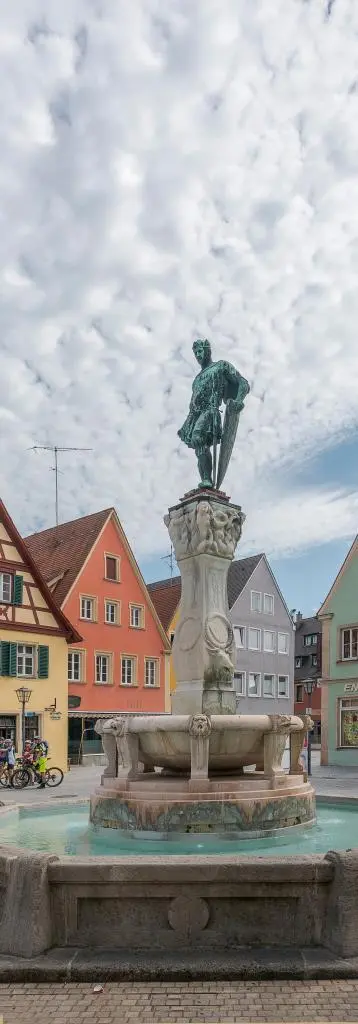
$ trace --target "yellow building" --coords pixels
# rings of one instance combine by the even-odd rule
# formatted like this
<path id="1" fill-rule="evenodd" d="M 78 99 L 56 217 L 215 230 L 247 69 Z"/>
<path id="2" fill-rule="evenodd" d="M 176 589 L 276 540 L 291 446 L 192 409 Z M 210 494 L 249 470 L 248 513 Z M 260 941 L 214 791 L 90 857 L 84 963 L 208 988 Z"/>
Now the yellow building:
<path id="1" fill-rule="evenodd" d="M 24 736 L 32 740 L 36 735 L 47 740 L 52 765 L 67 770 L 68 723 L 68 644 L 80 642 L 81 638 L 62 612 L 57 607 L 48 588 L 1 500 L 0 501 L 0 739 L 9 738 L 13 739 L 17 752 L 21 752 Z"/>
<path id="2" fill-rule="evenodd" d="M 172 645 L 173 640 L 178 619 L 181 594 L 181 576 L 168 579 L 148 584 L 147 588 L 158 616 L 165 630 Z M 176 681 L 172 656 L 170 659 L 170 693 L 174 692 L 176 685 Z"/>

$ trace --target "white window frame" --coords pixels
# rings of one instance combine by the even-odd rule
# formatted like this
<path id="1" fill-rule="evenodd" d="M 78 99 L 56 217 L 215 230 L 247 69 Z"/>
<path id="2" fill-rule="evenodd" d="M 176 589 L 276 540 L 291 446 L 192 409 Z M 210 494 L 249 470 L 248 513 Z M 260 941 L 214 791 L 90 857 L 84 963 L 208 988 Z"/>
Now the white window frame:
<path id="1" fill-rule="evenodd" d="M 0 603 L 8 604 L 12 604 L 12 598 L 14 581 L 13 576 L 10 572 L 0 572 Z M 6 590 L 9 596 L 5 596 L 5 590 Z"/>
<path id="2" fill-rule="evenodd" d="M 349 745 L 343 744 L 342 739 L 343 732 L 342 727 L 342 713 L 348 712 L 358 715 L 358 698 L 351 697 L 343 698 L 339 698 L 338 703 L 338 747 L 344 749 L 358 749 L 358 743 Z"/>
<path id="3" fill-rule="evenodd" d="M 304 684 L 300 682 L 299 682 L 295 684 L 295 703 L 303 703 L 304 705 Z M 301 688 L 302 692 L 302 700 L 298 700 L 298 688 Z"/>
<path id="4" fill-rule="evenodd" d="M 132 655 L 125 655 L 121 655 L 121 680 L 120 685 L 127 687 L 129 687 L 137 685 L 137 661 L 136 656 Z M 124 663 L 128 663 L 126 662 L 130 662 L 132 667 L 132 677 L 130 681 L 131 682 L 123 681 L 123 671 Z"/>
<path id="5" fill-rule="evenodd" d="M 95 651 L 95 684 L 100 686 L 112 684 L 112 656 L 110 652 Z M 106 662 L 107 666 L 106 674 L 107 678 L 106 679 L 98 678 L 98 674 L 102 675 L 102 672 L 98 673 L 97 669 L 103 667 L 104 662 Z"/>
<path id="6" fill-rule="evenodd" d="M 257 652 L 261 651 L 261 629 L 255 628 L 257 627 L 250 627 L 252 626 L 248 627 L 248 650 Z M 258 635 L 258 646 L 256 647 L 251 645 L 250 642 L 250 632 L 255 631 Z"/>
<path id="7" fill-rule="evenodd" d="M 353 647 L 353 632 L 357 633 L 356 643 L 357 641 L 357 654 L 358 652 L 358 627 L 355 626 L 351 627 L 343 627 L 341 630 L 341 660 L 346 662 L 347 661 L 357 661 L 357 655 L 352 655 Z M 344 651 L 344 636 L 345 632 L 350 634 L 349 645 L 349 656 L 345 658 Z"/>
<path id="8" fill-rule="evenodd" d="M 89 595 L 84 595 L 80 594 L 80 620 L 88 622 L 95 622 L 97 618 L 96 613 L 96 597 Z M 88 616 L 87 614 L 83 614 L 83 611 L 86 610 L 85 606 L 88 602 L 91 606 L 92 615 Z"/>
<path id="9" fill-rule="evenodd" d="M 249 672 L 248 676 L 247 697 L 255 699 L 261 697 L 261 672 Z M 258 678 L 258 693 L 250 693 L 250 676 L 254 676 Z"/>
<path id="10" fill-rule="evenodd" d="M 144 606 L 135 604 L 134 602 L 129 605 L 129 622 L 130 628 L 137 629 L 144 629 Z M 133 621 L 133 613 L 139 611 L 139 620 L 138 624 Z"/>
<path id="11" fill-rule="evenodd" d="M 263 632 L 263 648 L 264 652 L 269 653 L 275 653 L 276 649 L 276 632 L 273 630 L 268 630 L 264 629 Z M 273 646 L 271 647 L 266 647 L 266 642 L 265 638 L 268 633 L 273 639 Z"/>
<path id="12" fill-rule="evenodd" d="M 302 666 L 302 660 L 301 656 L 296 656 L 295 659 L 295 668 L 301 668 Z"/>
<path id="13" fill-rule="evenodd" d="M 68 683 L 78 683 L 83 682 L 84 673 L 83 669 L 84 663 L 84 650 L 68 650 Z M 79 661 L 79 678 L 74 678 L 74 676 L 70 674 L 70 659 L 73 657 L 78 657 Z"/>
<path id="14" fill-rule="evenodd" d="M 251 600 L 250 602 L 251 612 L 258 614 L 260 614 L 262 610 L 262 593 L 254 590 L 251 590 Z M 259 599 L 257 608 L 254 607 L 254 598 L 255 598 L 258 597 Z"/>
<path id="15" fill-rule="evenodd" d="M 262 697 L 269 699 L 274 699 L 276 695 L 275 690 L 276 690 L 275 681 L 276 683 L 276 678 L 274 673 L 263 673 L 262 680 Z M 272 693 L 265 693 L 265 679 L 269 679 L 272 680 Z"/>
<path id="16" fill-rule="evenodd" d="M 236 692 L 237 696 L 242 696 L 243 698 L 246 694 L 246 671 L 236 670 L 234 672 L 234 688 Z M 239 690 L 237 685 L 239 675 L 241 678 L 241 687 Z"/>
<path id="17" fill-rule="evenodd" d="M 284 656 L 288 656 L 289 654 L 289 635 L 290 634 L 279 631 L 277 635 L 277 650 L 278 654 Z M 287 649 L 283 651 L 280 650 L 280 637 L 285 637 L 287 641 Z"/>
<path id="18" fill-rule="evenodd" d="M 105 624 L 112 625 L 120 625 L 120 602 L 116 601 L 106 598 L 105 601 Z M 108 607 L 114 608 L 115 612 L 115 616 L 114 620 L 108 618 L 107 613 Z"/>
<path id="19" fill-rule="evenodd" d="M 263 596 L 263 610 L 264 614 L 269 615 L 274 615 L 274 595 L 272 594 L 264 593 Z M 272 608 L 271 610 L 267 610 L 265 606 L 266 601 L 267 597 L 272 603 Z"/>
<path id="20" fill-rule="evenodd" d="M 243 649 L 245 649 L 246 643 L 246 627 L 241 625 L 235 625 L 233 626 L 235 645 L 238 650 Z M 236 635 L 237 631 L 242 631 L 242 641 L 244 641 L 240 644 L 237 644 L 236 639 Z"/>
<path id="21" fill-rule="evenodd" d="M 289 697 L 289 675 L 287 674 L 283 674 L 279 673 L 277 677 L 277 695 L 278 699 L 288 699 Z M 283 694 L 279 692 L 280 684 L 280 679 L 285 679 L 286 681 L 286 692 Z"/>
<path id="22" fill-rule="evenodd" d="M 19 678 L 36 678 L 36 656 L 37 650 L 35 645 L 23 643 L 17 643 L 16 658 L 16 676 Z M 31 672 L 24 671 L 26 664 L 26 659 L 31 657 Z M 22 659 L 22 666 L 23 670 L 21 671 L 19 667 L 20 659 Z"/>
<path id="23" fill-rule="evenodd" d="M 306 634 L 303 639 L 303 645 L 306 647 L 310 647 L 312 644 L 312 634 Z"/>
<path id="24" fill-rule="evenodd" d="M 312 667 L 317 667 L 318 665 L 318 656 L 316 653 L 312 655 Z"/>
<path id="25" fill-rule="evenodd" d="M 144 687 L 149 689 L 158 688 L 159 686 L 159 659 L 149 657 L 145 657 L 144 662 Z M 154 682 L 147 682 L 147 670 L 149 666 L 154 667 Z"/>

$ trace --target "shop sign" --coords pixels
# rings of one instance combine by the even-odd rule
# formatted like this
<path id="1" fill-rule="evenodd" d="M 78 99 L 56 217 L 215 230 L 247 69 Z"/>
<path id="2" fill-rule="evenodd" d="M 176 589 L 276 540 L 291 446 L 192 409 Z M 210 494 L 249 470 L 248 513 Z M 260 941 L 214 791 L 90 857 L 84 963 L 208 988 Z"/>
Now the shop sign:
<path id="1" fill-rule="evenodd" d="M 349 694 L 352 693 L 358 693 L 358 682 L 348 682 L 344 684 L 344 692 Z"/>

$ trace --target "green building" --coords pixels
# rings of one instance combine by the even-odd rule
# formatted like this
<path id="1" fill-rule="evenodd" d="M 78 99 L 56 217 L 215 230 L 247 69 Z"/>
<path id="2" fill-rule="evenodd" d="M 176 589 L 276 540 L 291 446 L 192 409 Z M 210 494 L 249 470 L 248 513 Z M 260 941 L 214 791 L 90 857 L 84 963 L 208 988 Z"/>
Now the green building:
<path id="1" fill-rule="evenodd" d="M 322 623 L 321 725 L 321 763 L 346 766 L 358 765 L 358 535 L 354 541 L 323 604 L 319 611 L 318 616 Z"/>

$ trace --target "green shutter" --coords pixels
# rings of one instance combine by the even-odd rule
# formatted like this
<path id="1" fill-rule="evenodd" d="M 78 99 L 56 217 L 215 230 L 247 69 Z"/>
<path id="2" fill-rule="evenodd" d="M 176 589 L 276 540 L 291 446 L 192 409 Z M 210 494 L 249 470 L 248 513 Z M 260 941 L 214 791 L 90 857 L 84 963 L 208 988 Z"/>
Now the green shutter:
<path id="1" fill-rule="evenodd" d="M 49 647 L 44 645 L 39 645 L 38 650 L 38 679 L 47 679 L 49 674 Z"/>
<path id="2" fill-rule="evenodd" d="M 17 675 L 17 643 L 9 643 L 9 676 L 13 677 Z"/>
<path id="3" fill-rule="evenodd" d="M 2 641 L 0 644 L 0 672 L 2 676 L 9 676 L 9 669 L 10 647 L 10 643 L 6 641 Z"/>
<path id="4" fill-rule="evenodd" d="M 13 590 L 13 604 L 17 606 L 21 606 L 23 599 L 23 576 L 19 575 L 15 575 L 14 579 Z"/>

